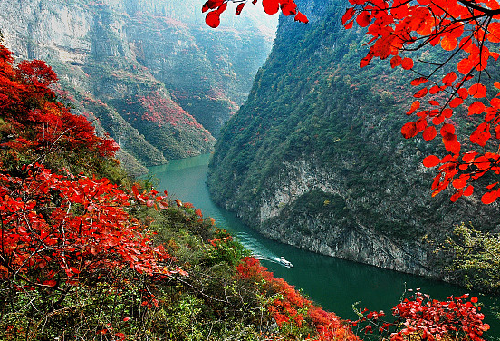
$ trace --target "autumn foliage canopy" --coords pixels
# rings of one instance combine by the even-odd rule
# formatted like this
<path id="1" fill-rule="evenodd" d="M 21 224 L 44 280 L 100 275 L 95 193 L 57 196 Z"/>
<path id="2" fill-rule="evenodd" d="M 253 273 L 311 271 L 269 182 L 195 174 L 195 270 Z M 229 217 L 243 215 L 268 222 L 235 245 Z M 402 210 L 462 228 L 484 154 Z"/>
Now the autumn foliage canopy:
<path id="1" fill-rule="evenodd" d="M 415 74 L 410 86 L 415 87 L 414 100 L 406 111 L 410 119 L 400 130 L 405 139 L 421 136 L 426 142 L 439 138 L 445 148 L 423 159 L 423 166 L 430 168 L 437 167 L 437 173 L 432 184 L 432 196 L 436 195 L 447 188 L 453 192 L 450 200 L 455 201 L 462 196 L 471 196 L 477 189 L 484 204 L 493 203 L 500 195 L 500 184 L 497 180 L 500 170 L 499 142 L 500 138 L 500 82 L 495 81 L 497 74 L 492 66 L 500 57 L 497 45 L 500 41 L 500 4 L 495 0 L 468 1 L 424 0 L 413 1 L 397 0 L 349 0 L 350 4 L 342 18 L 342 23 L 348 30 L 355 24 L 366 29 L 366 34 L 372 38 L 368 41 L 369 51 L 360 63 L 361 68 L 367 66 L 375 58 L 388 59 L 392 68 L 400 67 Z M 294 19 L 304 22 L 308 21 L 296 8 L 292 1 L 279 1 L 263 0 L 264 12 L 274 15 L 280 8 L 284 14 L 298 13 Z M 225 10 L 227 1 L 210 1 L 203 6 L 204 11 L 211 10 L 207 16 L 207 23 L 213 27 L 217 26 L 219 15 Z M 425 55 L 417 54 L 419 50 L 436 52 Z M 246 2 L 230 1 L 238 4 L 239 12 Z M 466 127 L 456 123 L 460 119 L 468 122 Z"/>
<path id="2" fill-rule="evenodd" d="M 167 269 L 171 257 L 162 246 L 153 246 L 148 233 L 140 223 L 129 215 L 128 210 L 133 204 L 165 208 L 168 204 L 165 196 L 159 196 L 157 191 L 141 192 L 134 186 L 130 194 L 104 178 L 81 174 L 75 175 L 68 169 L 58 168 L 68 163 L 85 162 L 87 168 L 92 170 L 92 164 L 101 164 L 111 160 L 118 147 L 112 139 L 97 137 L 94 128 L 84 117 L 73 114 L 68 107 L 59 101 L 51 87 L 57 80 L 55 73 L 42 61 L 21 62 L 16 67 L 9 51 L 0 44 L 0 105 L 1 113 L 0 214 L 1 231 L 0 238 L 0 280 L 22 280 L 34 286 L 57 287 L 63 284 L 74 284 L 117 268 L 129 267 L 147 275 L 168 275 L 180 269 Z"/>

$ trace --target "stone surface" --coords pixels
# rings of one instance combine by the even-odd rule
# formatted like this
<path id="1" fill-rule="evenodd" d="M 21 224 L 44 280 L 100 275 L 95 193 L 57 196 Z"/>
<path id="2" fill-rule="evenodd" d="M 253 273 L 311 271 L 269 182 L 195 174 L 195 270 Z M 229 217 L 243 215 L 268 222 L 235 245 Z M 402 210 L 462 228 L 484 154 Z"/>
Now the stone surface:
<path id="1" fill-rule="evenodd" d="M 52 66 L 60 78 L 63 92 L 76 110 L 94 120 L 100 134 L 109 133 L 122 147 L 122 160 L 129 168 L 140 171 L 140 164 L 148 166 L 163 163 L 170 159 L 187 157 L 210 151 L 220 128 L 243 102 L 251 86 L 255 72 L 264 61 L 271 47 L 274 34 L 272 21 L 258 22 L 255 13 L 242 16 L 239 21 L 234 19 L 215 30 L 205 25 L 200 3 L 194 0 L 178 2 L 163 0 L 107 0 L 103 1 L 61 0 L 5 0 L 0 2 L 0 29 L 4 35 L 6 44 L 18 59 L 42 59 Z"/>

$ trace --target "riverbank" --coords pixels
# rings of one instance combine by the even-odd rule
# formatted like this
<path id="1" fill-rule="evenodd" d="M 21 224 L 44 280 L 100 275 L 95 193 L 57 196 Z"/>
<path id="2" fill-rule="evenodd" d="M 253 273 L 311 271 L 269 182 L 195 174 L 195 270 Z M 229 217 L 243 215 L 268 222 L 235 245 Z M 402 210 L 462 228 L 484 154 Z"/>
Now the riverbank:
<path id="1" fill-rule="evenodd" d="M 158 179 L 158 189 L 162 191 L 167 189 L 171 197 L 191 202 L 207 216 L 214 218 L 218 226 L 227 229 L 241 240 L 242 244 L 263 258 L 262 264 L 273 272 L 275 276 L 283 278 L 290 284 L 302 289 L 304 294 L 310 297 L 324 308 L 335 313 L 343 318 L 355 318 L 351 305 L 359 301 L 361 306 L 374 310 L 383 310 L 388 312 L 391 307 L 397 304 L 405 289 L 417 288 L 437 299 L 444 299 L 449 296 L 461 296 L 469 290 L 438 281 L 378 268 L 366 265 L 320 255 L 283 244 L 263 237 L 242 223 L 234 214 L 216 206 L 210 198 L 206 185 L 207 166 L 210 155 L 205 154 L 193 158 L 172 161 L 166 165 L 152 167 L 149 174 Z M 500 337 L 500 322 L 493 317 L 493 313 L 490 308 L 498 305 L 498 298 L 480 295 L 479 301 L 485 303 L 486 322 L 492 326 L 490 335 Z M 294 264 L 294 268 L 286 268 L 269 259 L 283 256 Z"/>

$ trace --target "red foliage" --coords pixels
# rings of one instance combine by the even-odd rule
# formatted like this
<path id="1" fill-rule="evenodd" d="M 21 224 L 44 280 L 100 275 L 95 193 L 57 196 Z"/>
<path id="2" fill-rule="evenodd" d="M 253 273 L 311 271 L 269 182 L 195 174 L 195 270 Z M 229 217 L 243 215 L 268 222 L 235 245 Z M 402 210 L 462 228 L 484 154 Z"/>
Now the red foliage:
<path id="1" fill-rule="evenodd" d="M 21 62 L 14 67 L 10 51 L 0 44 L 0 106 L 2 112 L 1 116 L 10 127 L 11 131 L 15 137 L 7 141 L 2 141 L 0 147 L 9 148 L 21 151 L 31 150 L 39 154 L 43 153 L 47 154 L 63 150 L 75 152 L 79 150 L 96 151 L 104 157 L 112 157 L 118 149 L 117 145 L 111 140 L 97 137 L 91 124 L 82 116 L 72 114 L 67 106 L 58 101 L 54 92 L 50 87 L 57 82 L 57 77 L 50 67 L 43 62 L 38 60 Z"/>
<path id="2" fill-rule="evenodd" d="M 475 115 L 476 129 L 466 141 L 459 140 L 455 131 L 444 133 L 442 141 L 448 154 L 441 157 L 435 180 L 432 186 L 433 196 L 448 188 L 456 191 L 451 197 L 453 201 L 464 195 L 471 195 L 474 190 L 473 182 L 488 174 L 500 175 L 500 86 L 500 82 L 495 82 L 492 88 L 481 82 L 487 77 L 482 76 L 488 64 L 497 61 L 500 55 L 491 48 L 500 42 L 500 3 L 496 0 L 475 2 L 469 1 L 422 0 L 416 2 L 397 0 L 350 0 L 352 7 L 347 9 L 341 20 L 346 29 L 352 28 L 354 23 L 367 28 L 367 35 L 371 36 L 369 53 L 359 62 L 361 67 L 368 66 L 373 58 L 389 59 L 392 68 L 400 66 L 405 70 L 411 70 L 421 76 L 410 83 L 420 87 L 414 95 L 418 100 L 411 105 L 408 115 L 416 114 L 418 118 L 404 125 L 401 131 L 404 138 L 410 139 L 422 132 L 424 140 L 429 141 L 437 137 L 437 131 L 465 104 L 468 108 L 469 115 Z M 425 61 L 426 65 L 435 66 L 423 74 L 415 66 L 415 61 L 404 52 L 418 50 L 425 46 L 434 49 L 438 44 L 445 52 L 438 54 L 438 60 Z M 263 0 L 264 12 L 272 15 L 280 10 L 286 15 L 295 15 L 295 19 L 305 23 L 308 19 L 299 12 L 292 0 Z M 208 0 L 203 7 L 203 12 L 209 11 L 206 22 L 213 27 L 218 26 L 220 14 L 225 11 L 228 2 L 241 2 L 234 0 Z M 484 204 L 493 203 L 500 195 L 500 189 L 490 190 L 481 197 Z M 455 70 L 441 78 L 440 74 L 444 65 L 454 63 Z M 478 159 L 466 161 L 462 159 L 467 153 L 475 152 L 479 145 Z M 458 179 L 468 185 L 467 191 L 450 185 Z M 441 97 L 423 101 L 425 97 L 439 93 Z M 242 8 L 241 3 L 237 9 L 238 15 Z"/>
<path id="3" fill-rule="evenodd" d="M 138 96 L 136 100 L 130 100 L 126 102 L 131 106 L 140 105 L 136 107 L 138 112 L 129 112 L 133 119 L 138 119 L 155 123 L 160 127 L 172 127 L 176 130 L 181 131 L 195 131 L 203 137 L 207 142 L 211 135 L 194 117 L 184 110 L 175 102 L 170 98 L 165 96 L 158 92 L 153 92 L 146 96 Z"/>
<path id="4" fill-rule="evenodd" d="M 431 85 L 422 87 L 413 95 L 420 100 L 413 103 L 408 114 L 416 113 L 418 120 L 405 124 L 401 132 L 406 139 L 411 138 L 422 132 L 425 140 L 430 141 L 438 135 L 434 132 L 441 131 L 442 141 L 448 154 L 440 157 L 438 163 L 424 159 L 424 167 L 434 167 L 439 165 L 438 173 L 432 186 L 434 196 L 445 189 L 450 188 L 456 192 L 450 197 L 453 201 L 464 195 L 471 195 L 475 188 L 471 183 L 489 173 L 500 174 L 500 155 L 498 151 L 500 135 L 500 100 L 498 91 L 492 92 L 493 96 L 488 96 L 486 84 L 481 83 L 481 75 L 489 62 L 497 61 L 499 54 L 490 49 L 492 45 L 500 42 L 500 25 L 499 21 L 500 4 L 495 0 L 478 3 L 465 1 L 453 1 L 431 0 L 412 2 L 396 0 L 350 0 L 352 7 L 348 8 L 342 19 L 344 26 L 350 29 L 355 21 L 361 26 L 368 26 L 368 35 L 372 36 L 369 53 L 361 62 L 362 67 L 368 65 L 374 56 L 381 59 L 390 58 L 391 67 L 401 66 L 405 70 L 414 69 L 414 61 L 404 55 L 405 51 L 417 50 L 424 46 L 432 47 L 439 45 L 448 55 L 432 62 L 436 67 L 425 75 L 411 82 L 414 87 L 430 81 Z M 447 127 L 449 120 L 464 103 L 468 108 L 468 115 L 475 115 L 476 129 L 469 136 L 468 141 L 459 141 L 455 128 Z M 455 63 L 456 72 L 450 72 L 440 80 L 436 71 L 450 63 Z M 486 192 L 482 198 L 483 203 L 492 203 L 500 194 L 498 190 Z M 434 94 L 439 92 L 448 95 L 427 102 L 419 101 L 429 94 Z M 477 157 L 464 159 L 469 154 L 474 152 Z M 482 147 L 476 153 L 477 146 Z M 480 103 L 473 99 L 481 99 Z"/>
<path id="5" fill-rule="evenodd" d="M 232 0 L 209 0 L 202 6 L 202 12 L 204 13 L 208 11 L 206 18 L 206 24 L 211 27 L 214 28 L 218 27 L 220 23 L 220 15 L 226 11 L 228 2 L 238 3 L 236 10 L 236 15 L 240 15 L 247 1 L 247 0 L 242 1 Z M 271 15 L 278 13 L 280 9 L 284 16 L 294 15 L 294 20 L 304 23 L 308 23 L 308 20 L 306 16 L 297 10 L 297 7 L 293 0 L 262 0 L 263 9 L 266 14 Z M 258 0 L 252 0 L 252 4 L 256 4 Z"/>
<path id="6" fill-rule="evenodd" d="M 132 204 L 164 209 L 168 207 L 168 198 L 153 190 L 140 192 L 137 186 L 133 186 L 131 196 L 106 179 L 91 178 L 83 175 L 75 176 L 65 170 L 51 170 L 35 161 L 23 166 L 9 164 L 7 159 L 0 166 L 0 278 L 11 280 L 21 277 L 32 285 L 55 287 L 64 282 L 74 285 L 79 281 L 117 268 L 130 267 L 143 274 L 165 276 L 176 272 L 186 274 L 180 269 L 170 269 L 172 260 L 162 245 L 154 247 L 144 227 L 126 212 Z M 33 159 L 42 161 L 49 153 L 64 152 L 64 156 L 79 155 L 70 160 L 78 162 L 92 151 L 93 158 L 110 158 L 118 148 L 113 140 L 98 138 L 91 124 L 82 116 L 73 115 L 67 107 L 58 101 L 51 87 L 57 80 L 55 73 L 42 61 L 22 62 L 15 68 L 10 52 L 0 44 L 0 103 L 2 123 L 2 133 L 11 133 L 0 145 L 5 153 L 13 153 L 28 160 L 34 154 L 39 156 Z M 7 174 L 6 169 L 11 169 L 15 176 Z"/>
<path id="7" fill-rule="evenodd" d="M 488 325 L 483 323 L 484 315 L 480 313 L 480 307 L 476 307 L 477 297 L 472 297 L 468 301 L 468 295 L 457 297 L 450 297 L 445 301 L 439 301 L 417 291 L 413 296 L 406 298 L 391 310 L 396 320 L 389 322 L 383 320 L 385 313 L 365 310 L 361 312 L 363 316 L 356 321 L 351 322 L 354 327 L 364 324 L 361 329 L 366 333 L 378 332 L 382 339 L 397 341 L 412 339 L 411 335 L 418 336 L 418 340 L 461 340 L 484 341 L 483 333 L 489 329 Z"/>
<path id="8" fill-rule="evenodd" d="M 7 278 L 17 275 L 36 272 L 36 281 L 42 285 L 55 286 L 61 280 L 73 283 L 76 279 L 88 277 L 93 273 L 128 266 L 141 273 L 150 274 L 167 275 L 172 272 L 166 267 L 170 257 L 162 246 L 154 247 L 138 221 L 130 217 L 126 210 L 131 204 L 131 197 L 105 179 L 57 175 L 38 164 L 26 170 L 26 177 L 20 178 L 0 173 L 0 216 L 2 224 L 1 242 L 0 277 Z M 147 204 L 166 201 L 164 197 L 157 197 L 157 191 L 147 193 L 135 194 L 134 199 Z"/>
<path id="9" fill-rule="evenodd" d="M 290 285 L 282 279 L 274 278 L 273 274 L 265 268 L 261 266 L 258 260 L 252 257 L 247 257 L 238 265 L 237 270 L 241 278 L 245 279 L 249 279 L 253 282 L 265 282 L 263 289 L 268 292 L 273 293 L 279 293 L 283 298 L 276 298 L 266 307 L 280 328 L 285 324 L 294 324 L 300 328 L 305 320 L 311 321 L 312 325 L 316 328 L 318 335 L 313 340 L 359 340 L 350 330 L 349 326 L 345 325 L 335 314 L 326 312 L 319 307 L 313 305 L 312 301 L 305 298 Z"/>

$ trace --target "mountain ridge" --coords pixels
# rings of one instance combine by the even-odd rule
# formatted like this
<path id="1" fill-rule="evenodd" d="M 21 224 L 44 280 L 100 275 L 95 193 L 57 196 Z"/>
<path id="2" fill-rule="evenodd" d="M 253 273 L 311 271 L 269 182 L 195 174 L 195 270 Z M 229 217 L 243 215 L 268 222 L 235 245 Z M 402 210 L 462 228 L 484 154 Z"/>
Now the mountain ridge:
<path id="1" fill-rule="evenodd" d="M 405 121 L 404 113 L 413 94 L 407 85 L 411 78 L 399 68 L 391 69 L 387 62 L 374 62 L 360 70 L 359 62 L 366 54 L 366 38 L 362 29 L 344 30 L 340 19 L 348 4 L 340 1 L 304 0 L 295 2 L 311 20 L 311 25 L 301 25 L 285 20 L 280 21 L 274 47 L 266 63 L 259 71 L 247 101 L 227 124 L 218 140 L 209 171 L 208 185 L 214 199 L 218 204 L 235 212 L 250 225 L 268 237 L 299 247 L 332 256 L 354 260 L 380 267 L 429 276 L 442 276 L 441 269 L 435 266 L 436 257 L 433 248 L 425 239 L 440 240 L 464 220 L 488 230 L 500 227 L 496 219 L 497 205 L 484 206 L 474 197 L 451 203 L 444 192 L 433 199 L 430 194 L 433 173 L 422 165 L 422 159 L 439 145 L 418 139 L 404 140 L 399 130 Z"/>

